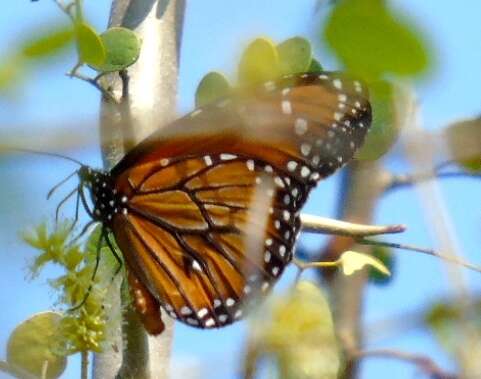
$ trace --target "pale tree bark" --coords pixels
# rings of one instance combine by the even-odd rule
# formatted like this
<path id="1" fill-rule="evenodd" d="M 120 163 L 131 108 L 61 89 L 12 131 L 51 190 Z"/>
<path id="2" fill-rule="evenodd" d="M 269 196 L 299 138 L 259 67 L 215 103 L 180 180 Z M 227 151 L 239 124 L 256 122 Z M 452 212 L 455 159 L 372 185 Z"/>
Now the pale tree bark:
<path id="1" fill-rule="evenodd" d="M 101 118 L 101 135 L 103 156 L 106 167 L 111 167 L 134 145 L 175 118 L 177 83 L 180 45 L 185 7 L 185 0 L 114 0 L 112 6 L 109 26 L 123 26 L 135 31 L 142 40 L 141 54 L 136 64 L 129 68 L 122 81 L 118 74 L 108 78 L 114 94 L 122 103 L 120 107 L 106 101 L 102 101 Z M 127 311 L 122 320 L 117 317 L 112 317 L 112 325 L 108 325 L 113 333 L 112 344 L 118 348 L 108 349 L 94 358 L 93 378 L 99 379 L 128 378 L 143 379 L 167 379 L 170 362 L 170 354 L 173 335 L 173 321 L 167 317 L 163 319 L 166 326 L 165 331 L 158 337 L 149 337 L 133 311 Z M 119 285 L 111 295 L 111 299 L 120 299 Z M 117 300 L 118 306 L 111 313 L 120 312 L 120 300 Z"/>
<path id="2" fill-rule="evenodd" d="M 342 378 L 356 378 L 358 370 L 358 360 L 350 356 L 350 351 L 362 345 L 361 334 L 361 319 L 364 293 L 367 277 L 364 271 L 349 276 L 343 275 L 342 273 L 336 274 L 328 281 L 331 304 L 337 333 L 344 347 L 346 354 L 346 364 Z M 358 162 L 351 165 L 345 173 L 341 184 L 343 191 L 339 206 L 339 219 L 352 222 L 371 223 L 374 211 L 378 201 L 381 196 L 386 184 L 384 172 L 379 162 Z M 362 252 L 366 250 L 366 246 L 354 246 L 354 250 Z M 341 254 L 345 249 L 340 249 L 334 254 Z M 339 258 L 330 256 L 328 260 Z"/>

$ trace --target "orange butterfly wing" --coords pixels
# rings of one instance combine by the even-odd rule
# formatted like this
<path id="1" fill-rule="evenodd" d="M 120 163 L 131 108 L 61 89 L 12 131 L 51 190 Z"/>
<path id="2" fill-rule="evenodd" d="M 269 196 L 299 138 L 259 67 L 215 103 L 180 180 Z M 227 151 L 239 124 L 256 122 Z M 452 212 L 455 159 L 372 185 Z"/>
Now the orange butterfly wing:
<path id="1" fill-rule="evenodd" d="M 241 317 L 255 295 L 270 288 L 292 258 L 292 253 L 299 229 L 299 213 L 311 188 L 319 179 L 328 175 L 351 158 L 355 150 L 362 142 L 371 120 L 371 114 L 366 92 L 360 83 L 344 79 L 339 74 L 307 74 L 269 83 L 256 92 L 227 99 L 195 111 L 143 142 L 124 158 L 112 171 L 117 191 L 126 197 L 125 213 L 114 216 L 112 229 L 133 277 L 143 284 L 152 297 L 152 302 L 160 303 L 169 315 L 190 325 L 204 328 L 219 327 L 233 322 Z"/>

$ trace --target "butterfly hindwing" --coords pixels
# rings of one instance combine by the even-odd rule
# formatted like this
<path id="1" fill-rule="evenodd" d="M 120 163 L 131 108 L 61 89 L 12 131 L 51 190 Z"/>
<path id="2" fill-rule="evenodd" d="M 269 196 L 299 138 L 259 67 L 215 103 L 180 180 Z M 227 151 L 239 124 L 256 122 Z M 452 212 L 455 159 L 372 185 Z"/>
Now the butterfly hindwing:
<path id="1" fill-rule="evenodd" d="M 114 219 L 114 234 L 130 269 L 149 289 L 171 316 L 190 325 L 207 328 L 226 325 L 242 317 L 249 302 L 257 293 L 268 291 L 292 258 L 292 251 L 299 228 L 297 201 L 301 200 L 302 192 L 298 189 L 300 184 L 288 177 L 283 177 L 268 164 L 232 155 L 222 154 L 217 156 L 182 159 L 176 159 L 153 173 L 149 169 L 141 176 L 137 169 L 132 173 L 138 184 L 127 205 L 128 213 Z M 187 179 L 169 186 L 164 185 L 164 170 L 167 177 L 174 168 Z M 196 167 L 191 173 L 186 171 L 185 166 Z"/>

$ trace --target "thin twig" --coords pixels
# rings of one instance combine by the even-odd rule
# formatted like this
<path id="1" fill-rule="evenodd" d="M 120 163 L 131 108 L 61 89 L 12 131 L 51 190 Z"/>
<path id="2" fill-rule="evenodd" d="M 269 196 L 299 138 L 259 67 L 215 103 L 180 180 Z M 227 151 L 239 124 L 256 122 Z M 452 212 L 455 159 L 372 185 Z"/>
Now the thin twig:
<path id="1" fill-rule="evenodd" d="M 360 237 L 384 234 L 391 234 L 404 232 L 407 228 L 403 225 L 392 225 L 382 226 L 359 224 L 342 221 L 316 216 L 305 214 L 300 214 L 302 229 L 305 232 L 340 235 L 354 237 Z"/>
<path id="2" fill-rule="evenodd" d="M 73 69 L 73 70 L 68 73 L 67 72 L 67 76 L 76 78 L 86 82 L 90 84 L 100 91 L 104 97 L 106 99 L 115 104 L 119 104 L 118 103 L 117 99 L 113 96 L 113 94 L 106 89 L 98 82 L 97 78 L 99 78 L 102 76 L 98 76 L 95 78 L 91 78 L 78 72 L 76 68 Z"/>
<path id="3" fill-rule="evenodd" d="M 71 9 L 74 4 L 74 3 L 65 4 L 62 0 L 54 0 L 54 2 L 60 9 L 63 12 L 70 18 L 73 20 L 74 18 L 71 12 Z"/>
<path id="4" fill-rule="evenodd" d="M 439 258 L 448 262 L 458 264 L 464 267 L 477 272 L 481 273 L 481 267 L 462 260 L 458 258 L 453 257 L 441 254 L 436 252 L 432 249 L 424 248 L 412 245 L 398 243 L 394 243 L 381 241 L 375 241 L 368 239 L 361 238 L 356 240 L 359 244 L 368 245 L 381 246 L 411 251 L 417 252 L 433 256 Z"/>
<path id="5" fill-rule="evenodd" d="M 376 349 L 372 350 L 363 350 L 351 352 L 352 356 L 359 358 L 370 358 L 368 357 L 388 358 L 400 360 L 416 365 L 421 370 L 433 379 L 458 379 L 458 375 L 447 373 L 442 369 L 430 358 L 424 355 L 416 354 L 390 349 Z"/>
<path id="6" fill-rule="evenodd" d="M 466 178 L 477 179 L 481 179 L 481 173 L 477 173 L 465 171 L 460 171 L 440 172 L 445 168 L 456 163 L 452 161 L 446 161 L 436 166 L 432 171 L 409 174 L 393 175 L 391 179 L 386 187 L 385 192 L 398 189 L 431 180 L 440 179 L 458 178 L 462 177 Z"/>

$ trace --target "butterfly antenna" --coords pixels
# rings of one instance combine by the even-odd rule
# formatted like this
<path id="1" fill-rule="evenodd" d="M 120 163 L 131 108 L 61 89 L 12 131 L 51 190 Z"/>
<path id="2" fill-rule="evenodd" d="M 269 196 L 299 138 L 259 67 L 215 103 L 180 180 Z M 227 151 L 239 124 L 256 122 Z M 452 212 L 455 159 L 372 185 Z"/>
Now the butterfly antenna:
<path id="1" fill-rule="evenodd" d="M 79 165 L 80 166 L 85 166 L 83 163 L 73 158 L 59 154 L 55 153 L 39 151 L 29 149 L 21 148 L 6 148 L 5 151 L 19 152 L 33 154 L 48 156 L 59 158 L 70 161 Z"/>

